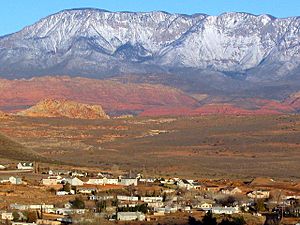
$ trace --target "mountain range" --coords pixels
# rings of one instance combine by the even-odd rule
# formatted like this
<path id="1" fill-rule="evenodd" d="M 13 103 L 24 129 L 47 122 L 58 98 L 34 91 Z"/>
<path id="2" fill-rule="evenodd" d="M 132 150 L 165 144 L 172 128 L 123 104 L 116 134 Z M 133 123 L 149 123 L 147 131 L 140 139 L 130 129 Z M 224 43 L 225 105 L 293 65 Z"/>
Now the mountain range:
<path id="1" fill-rule="evenodd" d="M 163 72 L 173 71 L 177 68 L 190 68 L 217 71 L 245 76 L 247 80 L 277 80 L 292 75 L 299 70 L 300 56 L 300 17 L 295 17 L 280 19 L 267 15 L 253 15 L 245 13 L 227 13 L 217 16 L 210 16 L 203 14 L 185 15 L 162 12 L 137 13 L 125 12 L 111 12 L 95 9 L 75 9 L 73 10 L 65 10 L 47 17 L 28 27 L 16 33 L 2 37 L 0 41 L 0 58 L 1 66 L 0 73 L 9 76 L 41 75 L 55 73 L 74 75 L 101 76 L 120 73 Z"/>
<path id="2" fill-rule="evenodd" d="M 212 16 L 204 14 L 184 15 L 157 11 L 153 12 L 111 12 L 104 10 L 87 8 L 65 10 L 49 16 L 15 33 L 0 37 L 0 77 L 4 78 L 0 85 L 7 87 L 8 80 L 19 79 L 11 82 L 20 84 L 33 81 L 21 79 L 42 76 L 59 76 L 68 75 L 71 83 L 74 77 L 81 77 L 101 79 L 107 82 L 117 82 L 116 90 L 110 90 L 110 93 L 124 92 L 130 85 L 139 90 L 136 95 L 127 93 L 127 100 L 133 107 L 123 107 L 124 111 L 129 110 L 144 111 L 157 106 L 161 108 L 179 106 L 195 109 L 202 104 L 234 104 L 240 106 L 247 99 L 257 107 L 257 99 L 265 99 L 295 106 L 294 99 L 300 89 L 300 17 L 276 18 L 270 15 L 254 15 L 246 13 L 225 13 L 218 16 Z M 9 99 L 2 97 L 2 107 L 14 107 L 14 103 L 19 106 L 31 106 L 41 100 L 50 97 L 56 97 L 52 91 L 53 86 L 49 85 L 48 95 L 37 97 L 41 92 L 31 93 L 32 102 L 13 90 L 7 92 L 13 96 L 9 106 L 5 105 Z M 162 85 L 168 94 L 161 103 L 162 97 L 155 94 L 154 103 L 142 96 L 141 91 L 149 88 L 153 91 L 159 89 L 157 85 Z M 88 101 L 83 97 L 80 101 L 86 103 L 96 103 L 115 112 L 116 108 L 107 105 L 107 101 L 102 102 Z M 120 104 L 125 97 L 118 94 L 118 97 L 112 95 L 108 97 L 116 100 L 115 106 Z M 75 78 L 75 83 L 80 81 L 92 85 L 83 78 Z M 171 93 L 177 93 L 173 96 L 170 105 L 167 99 Z M 188 103 L 178 100 L 178 96 L 183 99 L 188 99 Z M 129 98 L 140 96 L 138 102 Z M 40 80 L 34 83 L 40 85 Z M 60 82 L 66 87 L 66 82 Z"/>

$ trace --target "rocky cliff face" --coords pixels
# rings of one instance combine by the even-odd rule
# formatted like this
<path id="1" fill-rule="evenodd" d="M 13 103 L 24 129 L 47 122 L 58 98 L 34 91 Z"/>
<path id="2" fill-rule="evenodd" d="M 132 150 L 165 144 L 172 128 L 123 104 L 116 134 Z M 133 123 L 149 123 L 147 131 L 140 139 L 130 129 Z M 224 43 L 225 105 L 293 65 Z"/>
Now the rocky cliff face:
<path id="1" fill-rule="evenodd" d="M 245 13 L 226 13 L 219 16 L 210 16 L 202 14 L 189 15 L 173 14 L 162 12 L 136 13 L 126 12 L 111 12 L 94 9 L 78 9 L 63 11 L 45 18 L 34 24 L 25 28 L 19 32 L 0 38 L 0 74 L 10 77 L 19 77 L 50 74 L 63 74 L 102 77 L 106 75 L 132 72 L 140 73 L 175 70 L 182 68 L 192 68 L 213 71 L 220 71 L 227 75 L 242 75 L 245 79 L 253 81 L 281 80 L 300 70 L 300 18 L 296 17 L 280 19 L 267 15 L 253 15 Z"/>
<path id="2" fill-rule="evenodd" d="M 107 119 L 109 118 L 103 110 L 100 105 L 89 105 L 67 100 L 47 99 L 40 102 L 34 106 L 24 111 L 17 113 L 21 116 L 36 117 L 63 117 L 81 119 Z"/>

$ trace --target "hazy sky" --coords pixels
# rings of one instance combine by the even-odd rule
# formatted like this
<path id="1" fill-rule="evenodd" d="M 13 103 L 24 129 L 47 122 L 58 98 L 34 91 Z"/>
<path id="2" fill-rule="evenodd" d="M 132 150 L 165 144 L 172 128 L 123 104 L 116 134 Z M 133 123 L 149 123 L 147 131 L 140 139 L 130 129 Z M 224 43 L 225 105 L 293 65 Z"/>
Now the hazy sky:
<path id="1" fill-rule="evenodd" d="M 270 14 L 279 17 L 300 16 L 300 0 L 0 0 L 0 35 L 3 35 L 18 31 L 24 27 L 24 26 L 32 24 L 38 20 L 51 14 L 61 10 L 71 8 L 92 7 L 106 9 L 112 11 L 146 11 L 161 10 L 165 11 L 189 14 L 198 13 L 204 13 L 212 15 L 217 15 L 226 12 L 231 12 L 236 11 L 243 12 L 247 12 L 255 14 Z"/>

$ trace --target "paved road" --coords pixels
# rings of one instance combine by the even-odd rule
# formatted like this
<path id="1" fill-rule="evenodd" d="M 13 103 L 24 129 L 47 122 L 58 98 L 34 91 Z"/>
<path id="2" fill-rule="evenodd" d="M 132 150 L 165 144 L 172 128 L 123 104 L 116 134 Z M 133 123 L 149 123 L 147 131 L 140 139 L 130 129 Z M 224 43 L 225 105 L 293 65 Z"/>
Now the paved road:
<path id="1" fill-rule="evenodd" d="M 4 174 L 17 173 L 26 173 L 33 172 L 33 170 L 19 170 L 15 169 L 17 170 L 0 170 L 0 174 Z"/>

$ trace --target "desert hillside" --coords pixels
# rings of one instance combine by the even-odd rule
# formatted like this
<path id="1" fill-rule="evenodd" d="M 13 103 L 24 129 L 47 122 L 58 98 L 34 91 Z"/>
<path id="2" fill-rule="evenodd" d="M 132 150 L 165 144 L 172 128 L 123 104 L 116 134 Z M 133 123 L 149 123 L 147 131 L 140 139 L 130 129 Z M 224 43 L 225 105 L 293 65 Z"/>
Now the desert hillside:
<path id="1" fill-rule="evenodd" d="M 26 147 L 25 147 L 21 144 L 13 140 L 8 137 L 3 135 L 0 132 L 0 158 L 20 160 L 43 160 L 43 158 L 41 157 L 35 152 Z"/>
<path id="2" fill-rule="evenodd" d="M 50 99 L 46 99 L 38 103 L 34 106 L 26 110 L 20 112 L 17 114 L 22 116 L 37 117 L 62 117 L 82 119 L 108 119 L 109 117 L 104 111 L 100 105 L 89 105 L 67 100 Z"/>
<path id="3" fill-rule="evenodd" d="M 89 104 L 100 104 L 107 113 L 120 112 L 140 112 L 150 108 L 163 106 L 172 107 L 186 107 L 191 108 L 198 105 L 197 100 L 177 89 L 162 85 L 123 83 L 115 81 L 80 78 L 60 77 L 43 77 L 39 78 L 26 79 L 14 80 L 0 79 L 0 108 L 4 111 L 20 111 L 30 107 L 45 99 L 58 99 L 67 98 L 73 101 Z"/>

